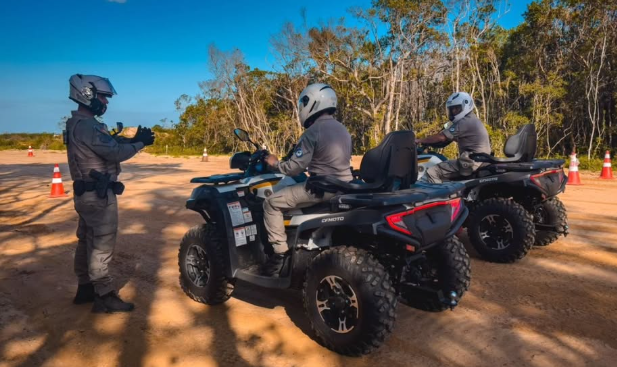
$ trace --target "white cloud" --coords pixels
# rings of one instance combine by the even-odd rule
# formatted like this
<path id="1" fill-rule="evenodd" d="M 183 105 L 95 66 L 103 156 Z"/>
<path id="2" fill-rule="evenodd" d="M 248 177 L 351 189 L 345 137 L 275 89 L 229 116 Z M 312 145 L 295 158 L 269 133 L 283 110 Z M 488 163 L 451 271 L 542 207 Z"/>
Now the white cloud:
<path id="1" fill-rule="evenodd" d="M 122 4 L 126 3 L 127 0 L 107 0 L 108 2 L 112 2 Z"/>

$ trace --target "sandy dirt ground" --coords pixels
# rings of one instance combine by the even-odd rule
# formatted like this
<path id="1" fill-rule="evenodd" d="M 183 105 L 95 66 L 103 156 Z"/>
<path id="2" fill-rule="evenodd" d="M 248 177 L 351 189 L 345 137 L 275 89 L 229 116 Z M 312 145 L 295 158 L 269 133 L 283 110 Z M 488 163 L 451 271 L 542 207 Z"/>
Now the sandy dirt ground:
<path id="1" fill-rule="evenodd" d="M 223 305 L 208 306 L 191 301 L 178 286 L 177 249 L 185 230 L 203 221 L 199 215 L 183 207 L 194 185 L 189 183 L 189 178 L 227 171 L 228 158 L 215 156 L 206 164 L 198 159 L 155 157 L 143 153 L 126 163 L 121 178 L 128 187 L 119 200 L 121 222 L 112 272 L 124 298 L 137 303 L 135 312 L 122 315 L 93 315 L 89 305 L 76 306 L 71 303 L 77 285 L 72 268 L 77 216 L 73 209 L 72 191 L 67 198 L 48 199 L 54 162 L 59 163 L 66 191 L 73 189 L 64 153 L 38 151 L 35 158 L 26 158 L 26 152 L 0 151 L 0 367 L 61 366 L 150 366 L 413 366 L 617 366 L 617 181 L 602 181 L 587 173 L 582 173 L 583 186 L 571 187 L 561 197 L 568 209 L 572 234 L 546 248 L 535 248 L 525 260 L 508 266 L 481 261 L 463 238 L 472 257 L 472 287 L 456 310 L 434 314 L 415 310 L 400 304 L 394 333 L 377 352 L 362 358 L 344 358 L 316 344 L 311 335 L 298 292 L 261 289 L 239 282 L 233 297 Z"/>

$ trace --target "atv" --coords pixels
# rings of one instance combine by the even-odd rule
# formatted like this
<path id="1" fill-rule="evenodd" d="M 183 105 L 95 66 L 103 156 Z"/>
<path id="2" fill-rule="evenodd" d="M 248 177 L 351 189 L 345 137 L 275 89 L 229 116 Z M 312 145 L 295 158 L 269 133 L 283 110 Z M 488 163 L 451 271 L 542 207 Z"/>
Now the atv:
<path id="1" fill-rule="evenodd" d="M 230 160 L 230 167 L 243 172 L 193 178 L 190 182 L 202 184 L 193 190 L 185 206 L 200 214 L 206 222 L 190 229 L 182 239 L 179 252 L 180 285 L 184 292 L 195 301 L 212 305 L 224 302 L 231 297 L 237 278 L 251 285 L 270 288 L 302 290 L 305 313 L 319 342 L 337 353 L 353 356 L 367 354 L 382 344 L 393 328 L 399 297 L 408 306 L 435 312 L 454 308 L 470 285 L 470 260 L 463 245 L 454 235 L 461 227 L 469 212 L 461 199 L 463 185 L 459 183 L 444 185 L 415 184 L 417 159 L 413 132 L 391 132 L 381 144 L 363 157 L 361 168 L 365 181 L 348 183 L 326 176 L 308 178 L 303 174 L 298 177 L 288 177 L 268 170 L 265 159 L 269 153 L 253 143 L 245 131 L 236 128 L 235 134 L 239 139 L 255 145 L 257 151 L 235 153 Z M 292 210 L 284 214 L 289 246 L 292 250 L 279 274 L 272 276 L 261 276 L 258 269 L 273 250 L 268 241 L 263 219 L 263 202 L 273 192 L 304 181 L 307 188 L 338 193 L 330 200 L 312 207 Z"/>
<path id="2" fill-rule="evenodd" d="M 505 158 L 499 158 L 486 154 L 471 154 L 470 158 L 477 162 L 482 162 L 482 166 L 470 176 L 458 180 L 465 185 L 464 198 L 470 211 L 469 217 L 465 223 L 470 241 L 473 246 L 482 257 L 489 261 L 501 263 L 510 263 L 524 258 L 533 246 L 546 246 L 557 240 L 561 234 L 567 237 L 568 231 L 566 208 L 556 195 L 563 192 L 568 179 L 563 170 L 564 160 L 535 160 L 537 135 L 533 124 L 521 126 L 516 134 L 507 139 L 504 149 Z M 432 166 L 446 160 L 444 156 L 434 151 L 427 151 L 427 146 L 418 147 L 419 178 Z M 442 148 L 444 145 L 432 145 L 433 148 Z"/>

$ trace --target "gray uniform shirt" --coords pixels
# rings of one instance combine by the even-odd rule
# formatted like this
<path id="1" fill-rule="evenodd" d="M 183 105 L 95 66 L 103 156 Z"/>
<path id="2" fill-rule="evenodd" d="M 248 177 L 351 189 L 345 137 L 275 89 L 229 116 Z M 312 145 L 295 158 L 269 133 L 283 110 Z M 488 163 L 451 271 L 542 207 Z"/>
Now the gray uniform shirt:
<path id="1" fill-rule="evenodd" d="M 120 163 L 134 156 L 138 151 L 144 147 L 143 143 L 120 143 L 110 135 L 105 124 L 99 122 L 94 118 L 76 111 L 72 111 L 72 117 L 67 120 L 66 127 L 68 138 L 68 144 L 67 151 L 70 173 L 73 180 L 95 181 L 89 175 L 90 170 L 95 170 L 102 173 L 110 173 L 110 180 L 116 181 L 121 171 Z"/>
<path id="2" fill-rule="evenodd" d="M 322 176 L 323 175 L 333 176 L 339 179 L 347 182 L 353 179 L 350 168 L 351 156 L 352 148 L 351 137 L 346 127 L 336 120 L 330 115 L 326 115 L 321 116 L 304 132 L 300 138 L 292 156 L 288 161 L 278 163 L 277 167 L 280 172 L 289 176 L 295 176 L 308 169 L 310 174 Z"/>
<path id="3" fill-rule="evenodd" d="M 464 152 L 473 153 L 484 153 L 489 154 L 491 153 L 491 149 L 489 137 L 487 130 L 483 123 L 479 120 L 472 111 L 463 118 L 455 123 L 452 124 L 442 131 L 448 140 L 457 142 L 459 149 L 459 156 L 463 155 Z"/>

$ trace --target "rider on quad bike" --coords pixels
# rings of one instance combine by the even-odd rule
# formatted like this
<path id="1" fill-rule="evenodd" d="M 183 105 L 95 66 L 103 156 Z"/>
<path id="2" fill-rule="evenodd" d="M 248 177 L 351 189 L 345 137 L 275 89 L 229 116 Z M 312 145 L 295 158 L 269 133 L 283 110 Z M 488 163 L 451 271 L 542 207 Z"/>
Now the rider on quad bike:
<path id="1" fill-rule="evenodd" d="M 498 158 L 490 154 L 490 146 L 486 129 L 471 111 L 473 105 L 467 93 L 457 93 L 450 97 L 447 103 L 449 116 L 452 123 L 443 132 L 418 141 L 423 146 L 418 149 L 419 170 L 422 181 L 441 182 L 445 180 L 462 181 L 465 185 L 465 199 L 471 213 L 465 224 L 471 244 L 484 259 L 505 264 L 523 259 L 533 246 L 545 246 L 557 240 L 559 236 L 568 234 L 566 209 L 556 195 L 564 191 L 567 178 L 563 170 L 564 160 L 536 160 L 537 136 L 534 125 L 524 125 L 513 135 L 508 138 L 504 147 L 505 158 Z M 443 149 L 453 137 L 459 144 L 459 160 L 449 160 L 437 152 L 426 151 L 426 146 Z M 463 95 L 463 102 L 457 102 Z"/>
<path id="2" fill-rule="evenodd" d="M 206 222 L 192 227 L 182 238 L 178 254 L 180 284 L 184 292 L 195 301 L 211 305 L 228 301 L 238 279 L 243 281 L 243 286 L 301 290 L 305 313 L 317 340 L 329 349 L 345 355 L 357 356 L 369 353 L 381 345 L 394 327 L 398 302 L 425 311 L 437 312 L 456 307 L 470 285 L 470 261 L 464 246 L 455 236 L 468 214 L 462 198 L 463 183 L 417 184 L 417 150 L 413 131 L 397 131 L 389 133 L 380 144 L 364 154 L 359 171 L 362 178 L 352 182 L 328 175 L 318 175 L 308 178 L 303 174 L 292 177 L 269 170 L 265 161 L 269 153 L 250 140 L 248 132 L 235 128 L 234 133 L 241 140 L 255 146 L 256 152 L 237 152 L 230 158 L 230 168 L 242 171 L 194 178 L 190 181 L 199 184 L 186 202 L 186 208 L 199 213 Z M 311 191 L 335 194 L 329 201 L 283 212 L 285 236 L 290 250 L 280 271 L 271 277 L 260 274 L 260 266 L 272 252 L 264 222 L 264 200 L 304 180 Z M 422 332 L 418 328 L 409 331 L 411 336 Z"/>
<path id="3" fill-rule="evenodd" d="M 458 142 L 459 150 L 459 158 L 455 160 L 447 160 L 429 168 L 421 179 L 425 182 L 438 183 L 459 179 L 465 176 L 469 176 L 483 164 L 472 160 L 468 156 L 475 153 L 491 154 L 491 147 L 488 133 L 484 125 L 473 112 L 474 105 L 471 96 L 465 92 L 456 92 L 449 97 L 446 103 L 448 115 L 450 121 L 441 132 L 422 139 L 417 139 L 415 144 L 444 147 L 454 141 Z"/>
<path id="4" fill-rule="evenodd" d="M 297 176 L 308 168 L 309 176 L 331 176 L 346 182 L 353 180 L 350 168 L 352 146 L 351 137 L 346 127 L 332 117 L 336 109 L 337 99 L 335 92 L 329 85 L 317 83 L 306 87 L 299 96 L 298 113 L 302 125 L 306 129 L 293 149 L 287 161 L 279 162 L 277 157 L 272 154 L 266 157 L 266 162 L 271 169 L 278 171 L 288 176 Z M 289 251 L 285 230 L 283 212 L 289 209 L 307 207 L 329 200 L 333 197 L 334 193 L 326 193 L 318 195 L 308 191 L 305 186 L 305 181 L 278 191 L 267 198 L 264 203 L 264 220 L 268 233 L 268 239 L 275 251 L 261 269 L 262 275 L 271 276 L 280 272 L 286 255 Z"/>

